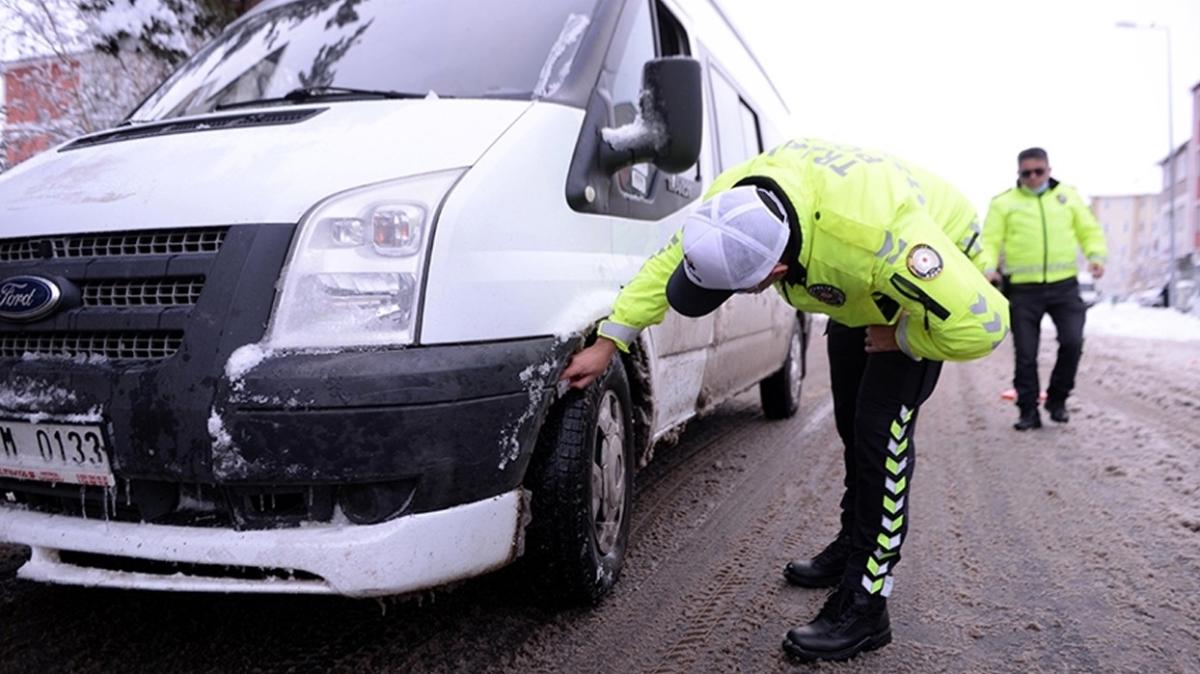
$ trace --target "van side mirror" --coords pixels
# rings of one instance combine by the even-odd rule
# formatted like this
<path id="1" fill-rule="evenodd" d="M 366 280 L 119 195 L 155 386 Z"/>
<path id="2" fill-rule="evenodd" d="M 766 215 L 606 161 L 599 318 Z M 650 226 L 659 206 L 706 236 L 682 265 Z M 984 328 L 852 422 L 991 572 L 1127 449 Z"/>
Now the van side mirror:
<path id="1" fill-rule="evenodd" d="M 643 89 L 640 102 L 641 111 L 633 122 L 619 127 L 602 129 L 599 157 L 601 163 L 610 174 L 627 166 L 649 161 L 667 173 L 682 173 L 698 162 L 702 142 L 703 104 L 700 64 L 697 60 L 685 57 L 670 57 L 646 61 L 643 72 Z"/>

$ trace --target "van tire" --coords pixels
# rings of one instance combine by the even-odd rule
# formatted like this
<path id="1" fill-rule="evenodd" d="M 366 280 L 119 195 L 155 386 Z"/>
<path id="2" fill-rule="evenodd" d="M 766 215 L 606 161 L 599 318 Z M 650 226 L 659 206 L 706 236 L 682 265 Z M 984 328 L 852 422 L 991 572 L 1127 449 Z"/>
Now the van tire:
<path id="1" fill-rule="evenodd" d="M 790 418 L 796 413 L 799 407 L 805 369 L 806 341 L 802 319 L 798 316 L 793 322 L 793 330 L 789 342 L 788 353 L 781 368 L 769 377 L 761 381 L 759 385 L 761 403 L 765 417 L 776 420 Z"/>
<path id="2" fill-rule="evenodd" d="M 594 605 L 610 590 L 619 577 L 627 549 L 633 496 L 633 430 L 631 396 L 626 371 L 616 356 L 604 374 L 585 390 L 571 390 L 549 411 L 525 482 L 532 494 L 532 519 L 527 531 L 528 570 L 541 587 L 544 597 L 553 604 Z M 593 490 L 601 489 L 598 499 L 593 499 Z"/>

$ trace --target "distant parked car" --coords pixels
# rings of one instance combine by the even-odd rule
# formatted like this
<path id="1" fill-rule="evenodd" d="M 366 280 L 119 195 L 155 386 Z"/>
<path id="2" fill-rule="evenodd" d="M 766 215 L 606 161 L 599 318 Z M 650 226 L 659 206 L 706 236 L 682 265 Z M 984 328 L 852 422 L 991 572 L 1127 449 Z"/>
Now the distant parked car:
<path id="1" fill-rule="evenodd" d="M 1178 279 L 1175 283 L 1175 299 L 1171 305 L 1183 312 L 1195 311 L 1197 301 L 1200 300 L 1200 288 L 1194 279 Z"/>
<path id="2" fill-rule="evenodd" d="M 1165 306 L 1165 294 L 1162 288 L 1154 288 L 1134 292 L 1130 294 L 1129 299 L 1130 301 L 1142 306 L 1153 307 L 1161 307 Z"/>

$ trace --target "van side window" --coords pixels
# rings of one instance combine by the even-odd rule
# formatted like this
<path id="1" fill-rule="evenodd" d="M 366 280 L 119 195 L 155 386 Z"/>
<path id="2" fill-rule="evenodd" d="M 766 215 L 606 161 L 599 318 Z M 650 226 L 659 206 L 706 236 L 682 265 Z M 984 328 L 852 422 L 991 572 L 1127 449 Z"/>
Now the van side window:
<path id="1" fill-rule="evenodd" d="M 688 32 L 671 11 L 658 0 L 654 0 L 656 25 L 656 31 L 658 39 L 658 53 L 659 57 L 682 56 L 693 56 Z M 690 179 L 699 183 L 703 180 L 701 166 L 705 162 L 703 157 L 687 175 Z M 709 116 L 706 109 L 705 117 Z M 706 120 L 706 125 L 712 122 Z"/>
<path id="2" fill-rule="evenodd" d="M 613 117 L 612 126 L 620 126 L 632 122 L 638 114 L 644 64 L 656 57 L 654 29 L 649 3 L 644 0 L 631 4 L 636 6 L 636 14 L 632 30 L 621 56 L 612 85 Z M 644 163 L 622 169 L 614 177 L 622 193 L 639 198 L 648 198 L 656 170 L 650 163 Z"/>
<path id="3" fill-rule="evenodd" d="M 716 111 L 716 128 L 721 169 L 725 170 L 763 152 L 762 135 L 757 114 L 741 96 L 730 81 L 717 69 L 710 68 L 714 106 Z"/>
<path id="4" fill-rule="evenodd" d="M 692 52 L 686 30 L 668 9 L 663 6 L 661 2 L 655 1 L 659 50 L 660 56 L 691 56 Z"/>
<path id="5" fill-rule="evenodd" d="M 744 100 L 740 100 L 740 111 L 743 129 L 743 134 L 750 156 L 754 156 L 763 152 L 765 148 L 762 140 L 762 136 L 757 115 Z"/>
<path id="6" fill-rule="evenodd" d="M 656 57 L 652 20 L 647 2 L 637 2 L 638 7 L 632 30 L 624 47 L 611 87 L 612 100 L 616 119 L 612 120 L 615 125 L 622 125 L 633 121 L 638 111 L 639 96 L 642 86 L 643 65 Z"/>

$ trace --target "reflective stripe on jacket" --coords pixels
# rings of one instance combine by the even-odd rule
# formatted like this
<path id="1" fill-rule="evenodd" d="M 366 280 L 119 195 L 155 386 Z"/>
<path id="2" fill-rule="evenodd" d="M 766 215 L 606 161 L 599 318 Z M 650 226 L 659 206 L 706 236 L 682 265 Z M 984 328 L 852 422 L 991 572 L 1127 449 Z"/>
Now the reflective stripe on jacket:
<path id="1" fill-rule="evenodd" d="M 1091 211 L 1074 189 L 1051 178 L 1050 187 L 1038 195 L 1019 185 L 996 196 L 991 202 L 985 223 L 983 237 L 984 250 L 979 261 L 986 271 L 997 270 L 1002 255 L 1005 273 L 1011 274 L 1011 283 L 1049 283 L 1074 277 L 1077 273 L 1077 249 L 1081 248 L 1089 261 L 1104 263 L 1107 252 L 1104 234 Z"/>
<path id="2" fill-rule="evenodd" d="M 894 157 L 857 147 L 813 139 L 796 139 L 720 174 L 705 196 L 746 183 L 775 186 L 787 196 L 790 213 L 798 219 L 802 236 L 798 260 L 807 274 L 803 283 L 778 282 L 775 289 L 796 309 L 825 314 L 849 327 L 897 324 L 897 340 L 907 355 L 942 360 L 971 360 L 988 354 L 1002 341 L 1008 330 L 1008 304 L 958 247 L 973 248 L 975 214 L 964 197 L 947 183 Z M 678 232 L 661 251 L 652 256 L 616 299 L 611 316 L 601 324 L 600 333 L 625 350 L 643 328 L 660 323 L 668 308 L 664 287 L 683 256 Z"/>

